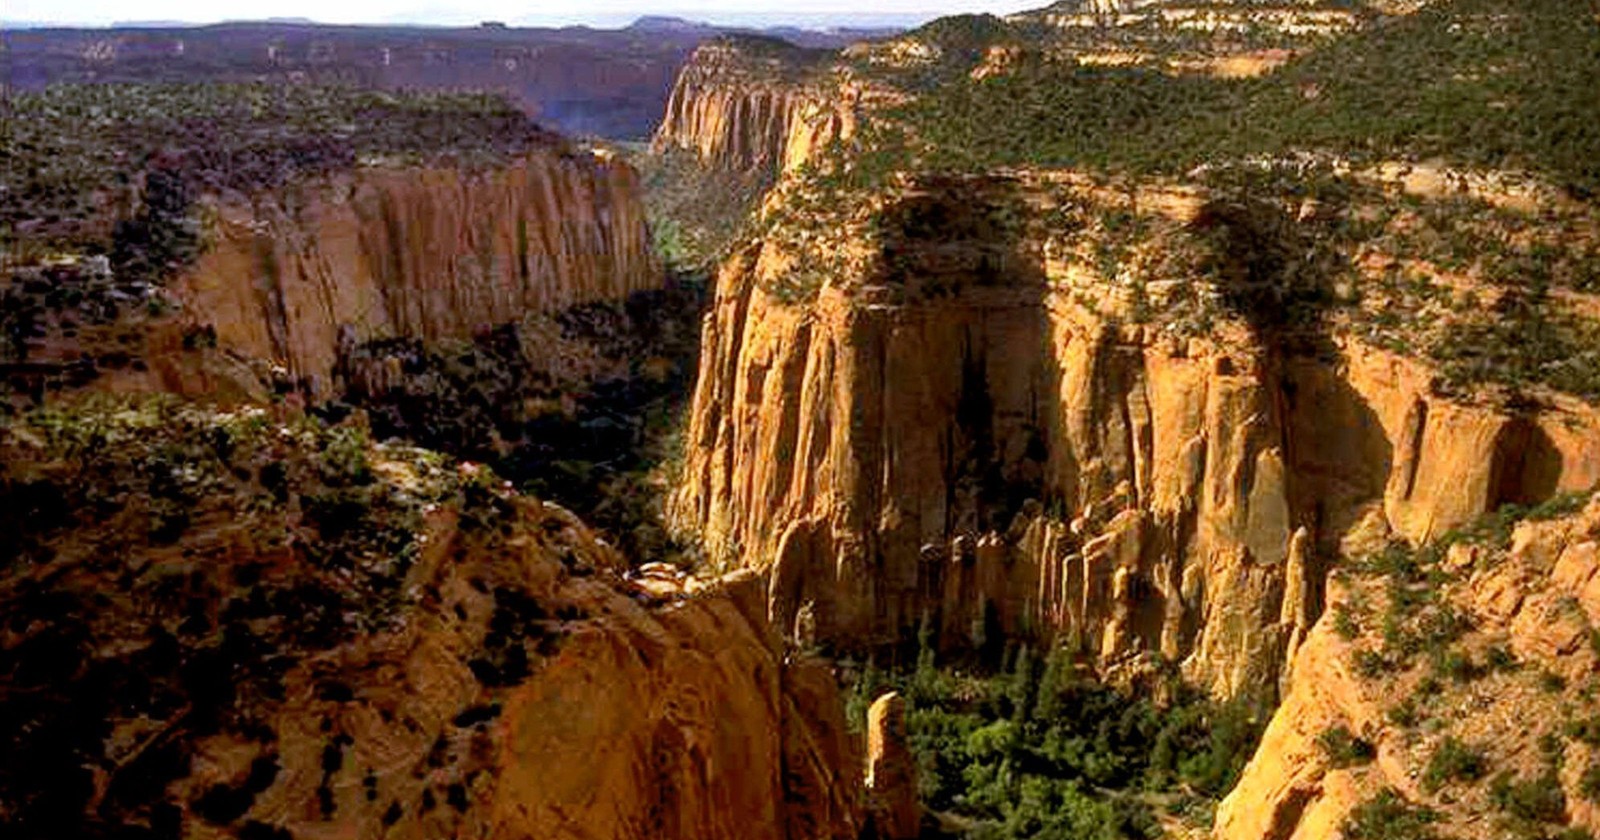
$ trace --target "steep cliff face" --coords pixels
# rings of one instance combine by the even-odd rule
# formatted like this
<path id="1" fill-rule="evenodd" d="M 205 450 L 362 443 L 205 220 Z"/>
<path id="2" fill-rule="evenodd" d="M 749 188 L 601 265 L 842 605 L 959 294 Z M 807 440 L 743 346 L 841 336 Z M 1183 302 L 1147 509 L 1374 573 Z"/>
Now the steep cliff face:
<path id="1" fill-rule="evenodd" d="M 1594 831 L 1600 824 L 1595 802 L 1600 771 L 1591 701 L 1597 650 L 1590 642 L 1600 611 L 1595 583 L 1600 504 L 1592 501 L 1578 513 L 1519 524 L 1506 534 L 1467 533 L 1419 560 L 1419 567 L 1360 568 L 1331 587 L 1337 621 L 1320 621 L 1294 660 L 1288 692 L 1243 777 L 1218 811 L 1216 837 L 1277 840 L 1367 836 L 1378 823 L 1427 825 L 1431 837 L 1550 836 L 1568 826 Z"/>
<path id="2" fill-rule="evenodd" d="M 211 323 L 222 346 L 248 356 L 274 360 L 324 394 L 341 345 L 383 338 L 435 339 L 466 336 L 479 329 L 516 320 L 528 312 L 555 312 L 581 303 L 620 299 L 633 292 L 661 286 L 663 278 L 651 253 L 635 173 L 623 163 L 589 153 L 538 149 L 507 166 L 492 168 L 373 166 L 251 197 L 228 196 L 215 202 L 209 248 L 172 287 L 195 318 Z"/>
<path id="3" fill-rule="evenodd" d="M 10 619 L 0 641 L 5 764 L 0 822 L 15 837 L 112 836 L 142 827 L 172 837 L 856 838 L 863 813 L 859 748 L 847 733 L 830 671 L 802 658 L 786 658 L 763 616 L 762 585 L 748 573 L 702 583 L 649 566 L 640 574 L 564 509 L 515 494 L 482 470 L 404 446 L 368 446 L 358 425 L 330 429 L 260 409 L 221 413 L 157 403 L 112 411 L 59 409 L 50 425 L 7 427 L 0 481 L 7 540 L 1 596 Z"/>
<path id="4" fill-rule="evenodd" d="M 674 150 L 692 151 L 703 164 L 736 171 L 760 171 L 772 174 L 795 167 L 831 140 L 848 138 L 855 130 L 855 104 L 860 94 L 848 86 L 827 93 L 813 80 L 828 52 L 803 50 L 780 42 L 746 38 L 721 40 L 700 46 L 680 73 L 652 143 L 652 151 L 659 154 Z"/>
<path id="5" fill-rule="evenodd" d="M 1348 337 L 1329 336 L 1313 350 L 1288 348 L 1234 320 L 1197 336 L 1140 323 L 1125 288 L 1061 256 L 1062 248 L 1023 232 L 1008 243 L 968 215 L 983 212 L 984 196 L 958 192 L 954 197 L 904 200 L 876 247 L 845 249 L 811 300 L 794 301 L 817 258 L 793 253 L 804 233 L 768 238 L 723 266 L 716 304 L 707 321 L 683 478 L 672 507 L 678 525 L 703 537 L 713 555 L 771 570 L 770 608 L 775 622 L 791 632 L 800 613 L 813 617 L 818 640 L 855 648 L 895 643 L 930 618 L 947 648 L 991 644 L 1001 637 L 1069 638 L 1108 672 L 1166 661 L 1215 694 L 1271 698 L 1282 666 L 1321 612 L 1326 557 L 1389 534 L 1422 540 L 1506 502 L 1524 502 L 1600 480 L 1600 420 L 1590 407 L 1560 398 L 1532 411 L 1453 401 L 1433 394 L 1426 368 Z M 1141 200 L 1190 221 L 1200 210 L 1192 195 L 1143 196 Z M 1029 217 L 1049 220 L 1051 211 L 1032 206 Z"/>
<path id="6" fill-rule="evenodd" d="M 19 266 L 0 273 L 0 330 L 8 339 L 0 343 L 0 411 L 23 411 L 85 387 L 116 394 L 169 393 L 226 404 L 266 400 L 266 385 L 250 364 L 216 349 L 207 330 L 184 318 L 165 291 L 144 281 L 118 281 L 104 256 L 61 260 L 43 266 Z"/>

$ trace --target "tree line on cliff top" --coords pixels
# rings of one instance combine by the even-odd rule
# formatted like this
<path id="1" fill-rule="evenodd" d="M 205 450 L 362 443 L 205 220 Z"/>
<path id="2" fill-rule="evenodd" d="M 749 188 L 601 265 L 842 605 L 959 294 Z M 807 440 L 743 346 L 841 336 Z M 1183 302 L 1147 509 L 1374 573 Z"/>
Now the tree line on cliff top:
<path id="1" fill-rule="evenodd" d="M 962 73 L 926 90 L 895 113 L 916 139 L 921 165 L 936 168 L 983 168 L 1020 165 L 1101 168 L 1139 173 L 1181 173 L 1207 162 L 1310 150 L 1331 152 L 1362 160 L 1439 158 L 1462 165 L 1537 170 L 1580 196 L 1600 192 L 1600 127 L 1591 117 L 1600 106 L 1600 54 L 1592 47 L 1600 32 L 1585 4 L 1556 0 L 1447 0 L 1405 17 L 1389 19 L 1310 51 L 1278 71 L 1253 79 L 1223 79 L 1197 75 L 1172 75 L 1157 67 L 1089 67 L 1070 62 L 1026 60 L 1012 71 L 975 80 Z"/>
<path id="2" fill-rule="evenodd" d="M 556 140 L 500 95 L 396 93 L 338 87 L 204 83 L 172 84 L 63 85 L 12 98 L 4 124 L 5 151 L 9 160 L 0 183 L 0 246 L 10 253 L 26 242 L 58 247 L 104 247 L 112 220 L 135 217 L 149 176 L 182 183 L 166 195 L 238 191 L 248 193 L 279 186 L 295 178 L 351 168 L 369 159 L 448 160 L 470 164 L 494 161 Z"/>

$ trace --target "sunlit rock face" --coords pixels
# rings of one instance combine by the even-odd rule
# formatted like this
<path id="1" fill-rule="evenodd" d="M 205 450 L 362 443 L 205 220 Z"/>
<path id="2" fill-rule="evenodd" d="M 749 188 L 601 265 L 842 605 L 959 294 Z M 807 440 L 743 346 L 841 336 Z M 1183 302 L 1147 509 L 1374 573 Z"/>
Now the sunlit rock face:
<path id="1" fill-rule="evenodd" d="M 1434 557 L 1425 605 L 1403 608 L 1390 620 L 1392 584 L 1378 576 L 1352 575 L 1329 587 L 1331 607 L 1342 620 L 1318 622 L 1291 663 L 1285 696 L 1238 784 L 1218 809 L 1215 835 L 1222 840 L 1266 838 L 1306 840 L 1337 835 L 1349 820 L 1398 820 L 1396 808 L 1364 815 L 1374 801 L 1397 803 L 1406 810 L 1428 808 L 1439 836 L 1473 836 L 1506 819 L 1506 806 L 1495 801 L 1493 778 L 1500 777 L 1541 790 L 1544 801 L 1557 803 L 1537 818 L 1593 831 L 1600 817 L 1582 781 L 1595 765 L 1595 750 L 1580 730 L 1592 716 L 1592 706 L 1579 699 L 1597 664 L 1597 652 L 1588 640 L 1589 628 L 1600 616 L 1599 503 L 1592 501 L 1575 513 L 1516 524 L 1503 546 L 1490 539 L 1465 538 Z M 1384 637 L 1407 633 L 1418 613 L 1466 618 L 1443 651 L 1448 672 L 1426 662 L 1363 667 L 1373 653 L 1385 649 Z M 1342 730 L 1366 745 L 1365 753 L 1352 758 L 1331 752 L 1328 733 Z M 1455 764 L 1436 759 L 1453 744 Z"/>
<path id="2" fill-rule="evenodd" d="M 728 170 L 773 174 L 798 167 L 833 140 L 848 138 L 856 129 L 856 107 L 862 95 L 859 86 L 840 81 L 836 90 L 819 84 L 829 53 L 805 50 L 776 41 L 750 38 L 719 40 L 699 47 L 677 78 L 663 118 L 651 143 L 656 155 L 680 150 L 694 154 L 703 164 Z"/>
<path id="3" fill-rule="evenodd" d="M 661 286 L 665 277 L 651 253 L 636 173 L 621 161 L 565 148 L 536 150 L 506 165 L 485 168 L 375 165 L 255 196 L 228 196 L 214 199 L 209 246 L 194 266 L 174 282 L 174 290 L 195 318 L 213 325 L 219 344 L 244 356 L 273 360 L 309 384 L 313 393 L 326 394 L 341 346 L 382 338 L 454 339 L 537 312 L 552 313 L 583 303 L 620 300 L 632 293 Z"/>
<path id="4" fill-rule="evenodd" d="M 0 775 L 1 820 L 16 837 L 109 837 L 140 829 L 168 837 L 795 838 L 856 838 L 862 822 L 861 758 L 828 667 L 786 654 L 764 618 L 763 585 L 745 572 L 708 582 L 647 566 L 638 571 L 563 508 L 521 496 L 483 469 L 397 444 L 370 445 L 356 421 L 332 429 L 269 409 L 209 410 L 153 402 L 146 407 L 65 412 L 55 426 L 0 431 L 0 520 L 10 535 L 0 593 L 9 620 L 0 641 L 0 718 L 9 760 Z M 73 446 L 74 434 L 91 431 L 106 437 L 93 455 Z"/>
<path id="5" fill-rule="evenodd" d="M 1046 235 L 1001 233 L 969 218 L 1012 187 L 992 178 L 992 186 L 915 188 L 876 215 L 872 244 L 845 229 L 779 233 L 736 254 L 722 266 L 716 301 L 704 327 L 702 366 L 690 420 L 685 467 L 671 510 L 678 526 L 701 537 L 712 554 L 770 571 L 769 610 L 787 632 L 804 613 L 817 639 L 848 650 L 903 643 L 929 621 L 945 648 L 981 648 L 1015 638 L 1052 638 L 1076 644 L 1109 675 L 1168 664 L 1219 696 L 1274 697 L 1286 660 L 1321 613 L 1328 557 L 1397 539 L 1424 540 L 1508 502 L 1529 502 L 1600 480 L 1600 418 L 1583 402 L 1557 399 L 1531 410 L 1449 399 L 1434 392 L 1428 367 L 1335 333 L 1306 346 L 1287 345 L 1255 316 L 1220 321 L 1210 334 L 1185 335 L 1138 322 L 1124 288 L 1069 258 Z M 1179 192 L 1138 196 L 1190 230 L 1211 211 L 1201 198 Z M 1050 218 L 1024 184 L 1020 217 Z"/>

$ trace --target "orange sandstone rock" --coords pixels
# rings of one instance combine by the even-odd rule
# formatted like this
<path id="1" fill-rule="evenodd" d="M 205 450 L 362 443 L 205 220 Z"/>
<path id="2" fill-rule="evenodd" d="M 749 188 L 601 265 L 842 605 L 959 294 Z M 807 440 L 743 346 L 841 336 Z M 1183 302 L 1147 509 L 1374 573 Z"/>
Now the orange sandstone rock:
<path id="1" fill-rule="evenodd" d="M 555 312 L 580 303 L 620 299 L 635 291 L 659 287 L 664 277 L 651 253 L 636 174 L 624 163 L 583 152 L 541 148 L 504 167 L 476 171 L 463 168 L 374 166 L 258 196 L 224 196 L 214 201 L 216 220 L 209 249 L 173 286 L 193 316 L 213 325 L 220 345 L 247 356 L 277 361 L 293 375 L 313 378 L 314 390 L 325 394 L 341 341 L 399 337 L 435 339 L 470 336 L 476 330 L 516 320 L 527 312 Z"/>
<path id="2" fill-rule="evenodd" d="M 889 692 L 875 700 L 869 709 L 867 723 L 867 775 L 866 779 L 877 836 L 886 840 L 911 840 L 920 834 L 920 804 L 918 800 L 915 761 L 906 744 L 905 704 L 897 692 Z"/>
<path id="3" fill-rule="evenodd" d="M 1507 502 L 1525 503 L 1600 481 L 1600 413 L 1578 401 L 1554 397 L 1536 409 L 1513 410 L 1435 395 L 1425 366 L 1342 335 L 1328 337 L 1341 362 L 1283 351 L 1226 324 L 1209 337 L 1180 338 L 1128 321 L 1110 280 L 1070 275 L 1052 280 L 1047 248 L 1024 239 L 999 258 L 1005 276 L 979 279 L 983 243 L 910 245 L 894 258 L 915 267 L 899 286 L 885 279 L 886 251 L 840 244 L 840 268 L 804 303 L 787 302 L 766 291 L 799 259 L 777 240 L 755 243 L 725 262 L 704 331 L 701 369 L 689 422 L 685 468 L 670 509 L 676 525 L 701 537 L 713 555 L 770 571 L 773 622 L 788 634 L 805 604 L 819 639 L 864 648 L 908 638 L 928 614 L 945 645 L 969 643 L 989 630 L 1010 637 L 1072 638 L 1108 668 L 1155 655 L 1180 664 L 1186 677 L 1218 695 L 1273 698 L 1283 665 L 1321 613 L 1326 557 L 1379 545 L 1390 536 L 1424 540 Z"/>

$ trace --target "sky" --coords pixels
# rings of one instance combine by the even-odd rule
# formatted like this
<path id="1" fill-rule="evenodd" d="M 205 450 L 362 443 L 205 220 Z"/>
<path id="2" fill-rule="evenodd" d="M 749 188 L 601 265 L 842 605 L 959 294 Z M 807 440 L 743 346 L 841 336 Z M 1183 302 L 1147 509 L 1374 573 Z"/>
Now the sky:
<path id="1" fill-rule="evenodd" d="M 791 24 L 814 26 L 915 23 L 941 15 L 964 12 L 1005 13 L 1049 4 L 1050 0 L 877 0 L 825 0 L 802 3 L 765 0 L 557 0 L 550 2 L 519 0 L 311 0 L 117 0 L 0 0 L 0 19 L 32 23 L 46 22 L 70 25 L 101 25 L 131 21 L 174 21 L 206 23 L 228 20 L 279 18 L 306 18 L 325 23 L 410 23 L 466 26 L 487 20 L 533 26 L 585 23 L 600 26 L 621 26 L 642 15 L 671 15 L 695 20 L 736 25 L 768 25 Z"/>

